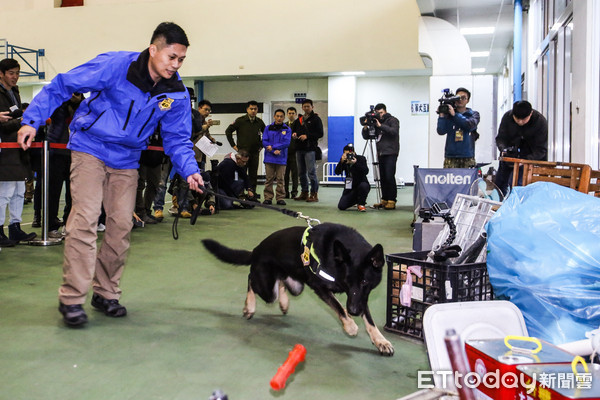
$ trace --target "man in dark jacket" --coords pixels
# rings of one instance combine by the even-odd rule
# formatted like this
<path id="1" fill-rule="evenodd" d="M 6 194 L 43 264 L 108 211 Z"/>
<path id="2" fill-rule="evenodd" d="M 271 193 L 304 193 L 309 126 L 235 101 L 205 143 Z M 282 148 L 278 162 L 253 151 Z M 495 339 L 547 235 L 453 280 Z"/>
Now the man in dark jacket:
<path id="1" fill-rule="evenodd" d="M 545 117 L 540 113 L 532 108 L 532 105 L 527 101 L 516 101 L 512 109 L 504 114 L 501 121 L 496 139 L 496 144 L 502 156 L 513 157 L 521 159 L 547 161 L 548 124 Z M 508 194 L 509 184 L 512 180 L 513 164 L 500 161 L 499 169 L 495 180 L 496 184 L 505 195 Z"/>
<path id="2" fill-rule="evenodd" d="M 396 170 L 397 160 L 399 153 L 399 120 L 387 112 L 386 105 L 380 102 L 373 108 L 379 117 L 375 121 L 375 136 L 381 185 L 381 202 L 373 206 L 376 208 L 381 208 L 389 210 L 395 209 L 397 198 Z M 365 117 L 361 117 L 361 124 L 365 124 L 366 120 Z M 368 126 L 364 126 L 363 130 L 368 129 Z"/>
<path id="3" fill-rule="evenodd" d="M 243 149 L 249 153 L 249 159 L 247 165 L 248 175 L 254 192 L 257 185 L 257 178 L 259 163 L 259 155 L 262 148 L 262 134 L 266 126 L 262 119 L 257 117 L 258 109 L 258 103 L 252 100 L 247 103 L 247 114 L 238 118 L 231 124 L 227 128 L 225 132 L 228 140 L 232 148 L 236 151 Z M 237 144 L 233 137 L 233 132 L 237 132 Z"/>
<path id="4" fill-rule="evenodd" d="M 28 155 L 22 149 L 14 148 L 2 148 L 0 152 L 0 247 L 13 247 L 17 242 L 30 240 L 36 237 L 35 233 L 28 234 L 22 231 L 20 226 L 24 201 L 25 183 L 30 167 Z M 0 112 L 8 112 L 0 121 L 0 141 L 4 143 L 17 142 L 17 133 L 20 127 L 21 119 L 21 101 L 17 84 L 20 73 L 20 65 L 15 59 L 5 59 L 0 62 Z M 7 204 L 10 217 L 8 228 L 9 237 L 4 232 L 4 224 Z"/>
<path id="5" fill-rule="evenodd" d="M 65 186 L 65 205 L 62 218 L 63 223 L 66 223 L 72 204 L 71 200 L 70 183 L 71 152 L 67 149 L 51 148 L 49 154 L 48 199 L 48 225 L 49 237 L 54 238 L 63 238 L 63 233 L 59 231 L 61 223 L 58 217 L 60 199 L 63 185 Z M 51 122 L 47 132 L 47 138 L 50 143 L 67 144 L 69 137 L 69 125 L 72 120 L 74 114 L 80 104 L 85 98 L 82 93 L 74 93 L 71 98 L 54 111 L 51 117 Z"/>
<path id="6" fill-rule="evenodd" d="M 318 202 L 318 181 L 316 169 L 316 153 L 318 150 L 318 140 L 324 136 L 322 120 L 313 110 L 313 102 L 309 99 L 305 99 L 302 104 L 304 115 L 300 116 L 294 123 L 292 129 L 292 138 L 297 139 L 296 146 L 296 158 L 298 166 L 298 174 L 300 179 L 301 189 L 301 194 L 293 200 L 301 200 L 309 202 Z M 310 184 L 310 196 L 309 193 L 309 182 Z"/>
<path id="7" fill-rule="evenodd" d="M 59 289 L 59 309 L 67 326 L 76 327 L 85 324 L 88 319 L 83 307 L 88 291 L 93 288 L 92 306 L 110 317 L 124 317 L 128 311 L 119 302 L 121 295 L 120 283 L 129 246 L 136 192 L 140 155 L 160 122 L 164 151 L 170 158 L 177 172 L 188 181 L 191 190 L 199 191 L 203 181 L 192 149 L 191 134 L 191 111 L 189 95 L 177 72 L 186 57 L 189 42 L 183 29 L 174 23 L 164 21 L 154 30 L 148 48 L 141 52 L 112 52 L 101 54 L 94 59 L 67 72 L 59 74 L 34 98 L 24 114 L 18 140 L 23 149 L 28 149 L 37 129 L 55 109 L 75 92 L 90 92 L 90 97 L 81 103 L 70 126 L 71 134 L 68 147 L 72 156 L 71 178 L 72 210 L 67 222 L 63 270 L 63 283 Z M 106 229 L 100 250 L 96 251 L 98 217 L 102 204 L 106 212 Z"/>
<path id="8" fill-rule="evenodd" d="M 254 197 L 254 192 L 246 172 L 246 166 L 249 158 L 249 154 L 245 149 L 241 149 L 236 153 L 230 153 L 226 155 L 223 161 L 218 164 L 215 178 L 218 189 L 218 193 L 234 198 L 241 196 L 246 188 L 249 199 Z M 229 209 L 234 208 L 233 200 L 220 197 L 218 197 L 218 201 L 219 209 Z"/>
<path id="9" fill-rule="evenodd" d="M 370 191 L 370 185 L 367 176 L 369 171 L 365 157 L 356 154 L 353 144 L 349 144 L 344 147 L 342 156 L 335 169 L 335 174 L 338 175 L 345 173 L 345 180 L 343 192 L 338 204 L 339 210 L 345 210 L 356 204 L 359 212 L 366 212 L 366 203 L 367 197 Z"/>

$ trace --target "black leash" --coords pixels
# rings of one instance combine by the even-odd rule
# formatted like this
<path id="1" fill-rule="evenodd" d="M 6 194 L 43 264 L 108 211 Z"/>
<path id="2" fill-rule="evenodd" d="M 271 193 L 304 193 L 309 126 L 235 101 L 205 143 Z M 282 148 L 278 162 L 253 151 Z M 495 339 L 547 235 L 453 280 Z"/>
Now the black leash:
<path id="1" fill-rule="evenodd" d="M 198 185 L 199 189 L 203 192 L 210 194 L 214 196 L 238 202 L 244 206 L 245 204 L 249 208 L 253 208 L 256 206 L 283 213 L 283 214 L 294 218 L 303 219 L 307 222 L 308 226 L 311 227 L 320 223 L 318 219 L 311 218 L 302 214 L 303 213 L 283 208 L 276 207 L 271 205 L 263 204 L 259 202 L 246 200 L 229 196 L 219 193 L 217 193 L 212 190 L 205 187 L 206 186 Z M 179 236 L 177 227 L 179 218 L 181 217 L 181 210 L 178 210 L 178 212 L 175 216 L 172 227 L 172 233 L 174 240 L 178 240 Z M 201 210 L 201 204 L 199 204 L 193 211 L 190 220 L 190 225 L 195 225 L 196 221 Z M 184 198 L 187 197 L 189 190 L 189 186 L 184 192 Z"/>

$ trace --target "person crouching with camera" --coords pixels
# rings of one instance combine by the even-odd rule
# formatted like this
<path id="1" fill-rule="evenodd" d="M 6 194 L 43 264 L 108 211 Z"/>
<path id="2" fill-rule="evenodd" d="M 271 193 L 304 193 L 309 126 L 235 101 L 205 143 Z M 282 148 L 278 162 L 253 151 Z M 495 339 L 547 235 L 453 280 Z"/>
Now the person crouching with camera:
<path id="1" fill-rule="evenodd" d="M 365 156 L 356 155 L 353 144 L 348 144 L 343 149 L 343 153 L 340 160 L 336 166 L 335 170 L 335 174 L 340 175 L 345 172 L 344 190 L 338 204 L 339 210 L 345 210 L 357 204 L 358 211 L 365 212 L 366 210 L 365 204 L 370 190 L 370 185 L 367 176 L 369 170 Z"/>

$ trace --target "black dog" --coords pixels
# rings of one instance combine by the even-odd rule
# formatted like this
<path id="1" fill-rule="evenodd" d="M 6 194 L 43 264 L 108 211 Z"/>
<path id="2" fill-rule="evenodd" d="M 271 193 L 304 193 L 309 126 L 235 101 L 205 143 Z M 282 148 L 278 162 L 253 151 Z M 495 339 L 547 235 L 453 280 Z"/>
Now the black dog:
<path id="1" fill-rule="evenodd" d="M 367 304 L 369 294 L 381 281 L 384 262 L 383 247 L 379 244 L 373 247 L 354 229 L 338 224 L 324 223 L 307 229 L 300 227 L 292 227 L 275 232 L 266 238 L 252 251 L 230 249 L 213 240 L 203 240 L 204 246 L 221 261 L 237 265 L 250 265 L 247 295 L 243 312 L 247 319 L 253 318 L 256 308 L 255 293 L 268 303 L 272 303 L 279 298 L 280 309 L 286 315 L 289 304 L 286 288 L 295 296 L 300 295 L 306 283 L 326 303 L 337 313 L 347 334 L 354 336 L 358 334 L 358 327 L 350 316 L 362 316 L 371 340 L 382 355 L 393 355 L 394 349 L 391 343 L 383 336 L 374 323 Z M 338 300 L 333 293 L 347 293 L 347 311 Z"/>

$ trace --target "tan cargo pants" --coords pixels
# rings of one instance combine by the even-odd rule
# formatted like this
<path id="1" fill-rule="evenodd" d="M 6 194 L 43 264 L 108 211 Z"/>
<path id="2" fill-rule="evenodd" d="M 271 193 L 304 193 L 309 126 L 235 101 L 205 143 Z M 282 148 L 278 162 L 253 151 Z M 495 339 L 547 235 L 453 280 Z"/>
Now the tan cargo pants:
<path id="1" fill-rule="evenodd" d="M 126 256 L 130 243 L 130 234 L 136 195 L 138 172 L 135 168 L 121 170 L 108 167 L 99 159 L 89 154 L 72 151 L 71 182 L 72 209 L 66 225 L 63 272 L 63 283 L 59 289 L 59 300 L 65 305 L 83 304 L 91 285 L 94 292 L 108 299 L 119 299 L 121 292 L 119 284 L 124 267 Z M 106 214 L 106 228 L 99 252 L 96 245 L 98 220 L 103 204 Z"/>

